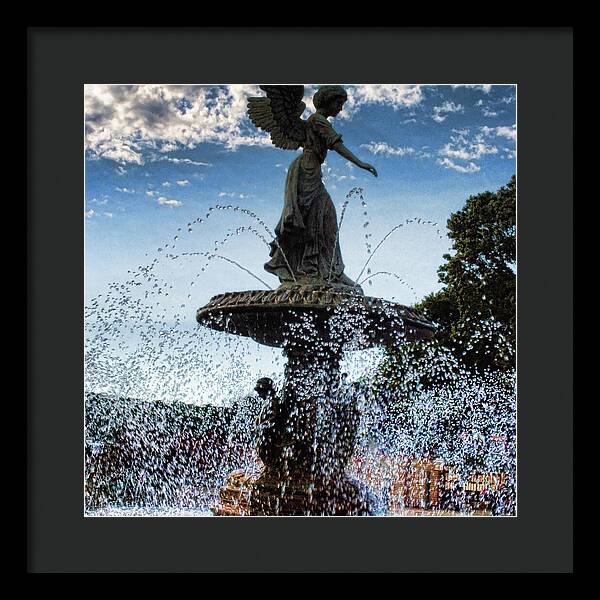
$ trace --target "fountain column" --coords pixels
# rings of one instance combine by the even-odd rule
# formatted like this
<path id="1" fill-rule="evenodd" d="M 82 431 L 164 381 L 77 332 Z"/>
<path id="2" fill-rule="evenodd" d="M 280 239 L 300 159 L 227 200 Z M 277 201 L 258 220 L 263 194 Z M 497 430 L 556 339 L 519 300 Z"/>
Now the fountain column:
<path id="1" fill-rule="evenodd" d="M 264 467 L 257 479 L 236 471 L 220 491 L 221 505 L 215 508 L 215 514 L 284 515 L 373 515 L 373 496 L 346 475 L 345 470 L 353 452 L 359 419 L 356 396 L 340 386 L 340 361 L 342 352 L 386 343 L 427 338 L 433 334 L 434 326 L 409 308 L 327 284 L 283 286 L 273 291 L 253 291 L 226 293 L 216 296 L 196 313 L 198 322 L 213 329 L 251 338 L 262 344 L 282 348 L 287 360 L 283 388 L 279 394 L 271 394 L 260 421 L 257 450 Z"/>
<path id="2" fill-rule="evenodd" d="M 358 422 L 355 406 L 348 404 L 340 388 L 340 349 L 325 343 L 303 342 L 295 340 L 283 348 L 287 359 L 284 387 L 281 395 L 272 399 L 270 414 L 263 424 L 258 449 L 264 468 L 260 477 L 253 483 L 249 505 L 249 514 L 280 515 L 328 515 L 369 514 L 369 508 L 357 485 L 348 479 L 344 472 L 354 446 L 354 435 L 347 435 Z"/>

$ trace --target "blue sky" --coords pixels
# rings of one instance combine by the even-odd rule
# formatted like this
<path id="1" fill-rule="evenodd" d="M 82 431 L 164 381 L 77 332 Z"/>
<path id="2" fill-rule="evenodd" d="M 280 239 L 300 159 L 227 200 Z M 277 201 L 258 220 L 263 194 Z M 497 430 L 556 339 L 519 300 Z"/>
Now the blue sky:
<path id="1" fill-rule="evenodd" d="M 184 253 L 210 251 L 235 228 L 250 225 L 266 235 L 259 224 L 238 211 L 208 211 L 212 205 L 235 205 L 254 212 L 273 230 L 282 208 L 285 171 L 297 153 L 274 148 L 266 135 L 255 129 L 244 114 L 247 96 L 263 94 L 256 86 L 137 85 L 87 85 L 85 92 L 85 126 L 86 178 L 84 215 L 86 303 L 105 290 L 109 283 L 126 280 L 128 271 L 159 258 L 162 277 L 172 282 L 171 303 L 185 307 L 193 321 L 195 309 L 220 292 L 264 287 L 255 279 L 226 261 L 213 261 L 204 272 L 205 259 L 180 255 Z M 363 286 L 367 293 L 411 304 L 439 288 L 436 271 L 450 247 L 445 224 L 450 214 L 463 206 L 468 196 L 503 186 L 516 171 L 516 87 L 508 85 L 444 86 L 400 85 L 348 85 L 349 103 L 332 123 L 352 152 L 378 169 L 377 180 L 331 151 L 323 168 L 325 183 L 339 212 L 350 188 L 363 187 L 366 208 L 355 198 L 349 203 L 340 236 L 346 272 L 354 280 L 367 260 L 366 242 L 374 246 L 395 224 L 405 224 L 387 240 L 371 262 L 372 271 L 393 271 L 398 277 L 379 276 Z M 249 269 L 274 288 L 279 282 L 262 269 L 269 252 L 261 238 L 247 231 L 230 235 L 217 252 Z M 316 85 L 306 85 L 305 103 L 309 114 Z M 166 259 L 167 253 L 176 254 L 178 259 Z"/>

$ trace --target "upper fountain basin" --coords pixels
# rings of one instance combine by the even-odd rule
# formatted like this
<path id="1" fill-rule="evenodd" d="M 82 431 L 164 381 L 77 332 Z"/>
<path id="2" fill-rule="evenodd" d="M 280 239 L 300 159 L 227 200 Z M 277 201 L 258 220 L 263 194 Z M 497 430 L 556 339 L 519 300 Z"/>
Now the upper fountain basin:
<path id="1" fill-rule="evenodd" d="M 322 341 L 339 349 L 363 349 L 378 345 L 392 346 L 405 341 L 413 341 L 432 337 L 436 326 L 409 307 L 374 297 L 370 297 L 354 292 L 350 288 L 328 284 L 293 284 L 280 286 L 277 290 L 255 290 L 224 293 L 213 297 L 210 302 L 197 310 L 197 321 L 202 325 L 216 330 L 249 337 L 262 344 L 274 347 L 287 347 L 292 340 L 295 344 L 299 339 Z"/>

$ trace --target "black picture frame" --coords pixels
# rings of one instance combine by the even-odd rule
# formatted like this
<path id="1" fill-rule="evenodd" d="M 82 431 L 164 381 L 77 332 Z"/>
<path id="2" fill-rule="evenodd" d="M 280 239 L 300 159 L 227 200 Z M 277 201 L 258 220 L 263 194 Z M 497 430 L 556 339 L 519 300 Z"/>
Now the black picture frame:
<path id="1" fill-rule="evenodd" d="M 566 572 L 572 571 L 573 467 L 572 319 L 573 111 L 573 32 L 571 28 L 472 28 L 29 28 L 28 33 L 28 501 L 27 570 L 33 572 Z M 288 83 L 304 81 L 374 83 L 514 83 L 518 85 L 518 517 L 497 519 L 339 518 L 284 519 L 154 518 L 84 519 L 82 502 L 83 360 L 83 84 L 88 83 Z"/>

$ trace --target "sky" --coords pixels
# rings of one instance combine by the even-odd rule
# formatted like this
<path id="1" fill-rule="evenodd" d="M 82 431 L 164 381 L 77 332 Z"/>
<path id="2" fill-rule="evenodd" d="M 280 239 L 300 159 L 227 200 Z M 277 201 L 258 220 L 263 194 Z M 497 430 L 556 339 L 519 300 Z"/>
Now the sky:
<path id="1" fill-rule="evenodd" d="M 268 256 L 266 241 L 281 215 L 286 169 L 298 153 L 273 147 L 267 135 L 254 127 L 246 115 L 246 98 L 263 94 L 257 86 L 152 85 L 85 85 L 85 197 L 83 216 L 85 231 L 85 303 L 105 291 L 109 283 L 127 280 L 127 271 L 160 259 L 163 278 L 173 282 L 172 301 L 187 309 L 193 322 L 196 309 L 220 292 L 267 288 L 260 281 L 227 260 L 213 260 L 204 271 L 205 259 L 181 254 L 213 251 L 240 264 L 275 289 L 278 279 L 262 270 Z M 340 216 L 345 197 L 352 188 L 362 187 L 365 207 L 356 196 L 349 201 L 339 236 L 347 275 L 356 280 L 368 257 L 367 244 L 372 248 L 395 226 L 402 223 L 370 260 L 371 272 L 386 271 L 395 275 L 379 275 L 362 284 L 367 294 L 413 304 L 440 287 L 436 273 L 451 245 L 446 235 L 446 222 L 451 213 L 461 208 L 469 196 L 504 186 L 516 171 L 516 86 L 506 85 L 344 85 L 350 96 L 342 112 L 331 122 L 346 146 L 364 161 L 375 165 L 380 177 L 376 178 L 330 151 L 323 167 L 324 181 Z M 315 110 L 311 99 L 318 85 L 305 84 L 305 117 Z M 256 214 L 266 227 L 240 210 L 209 210 L 216 205 L 244 208 Z M 236 227 L 255 228 L 235 235 Z M 166 260 L 167 253 L 178 254 L 178 259 Z"/>

